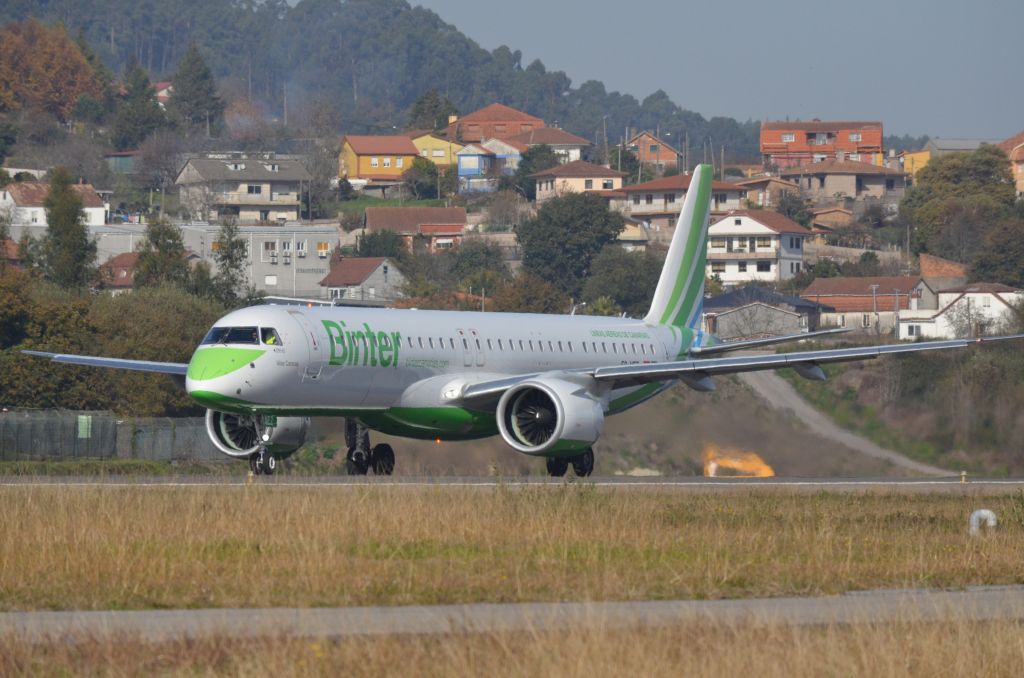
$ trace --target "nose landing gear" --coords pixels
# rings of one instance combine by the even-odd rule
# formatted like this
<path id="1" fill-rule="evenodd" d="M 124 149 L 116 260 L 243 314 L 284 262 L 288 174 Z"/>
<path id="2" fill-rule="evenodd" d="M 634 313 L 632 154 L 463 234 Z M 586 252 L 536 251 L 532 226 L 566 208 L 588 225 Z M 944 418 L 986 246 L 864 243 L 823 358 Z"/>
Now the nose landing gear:
<path id="1" fill-rule="evenodd" d="M 250 469 L 254 475 L 273 475 L 276 469 L 276 460 L 274 456 L 265 450 L 265 446 L 260 445 L 259 451 L 253 454 L 249 458 Z"/>

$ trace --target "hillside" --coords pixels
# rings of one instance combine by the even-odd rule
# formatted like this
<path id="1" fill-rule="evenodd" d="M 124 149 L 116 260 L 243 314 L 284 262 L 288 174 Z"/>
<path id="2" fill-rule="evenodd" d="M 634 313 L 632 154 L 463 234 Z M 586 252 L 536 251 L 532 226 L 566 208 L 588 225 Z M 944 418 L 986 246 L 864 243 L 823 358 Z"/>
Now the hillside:
<path id="1" fill-rule="evenodd" d="M 605 114 L 610 142 L 617 142 L 626 126 L 688 133 L 696 158 L 706 138 L 726 147 L 727 159 L 758 158 L 758 124 L 721 117 L 707 119 L 672 102 L 662 90 L 639 100 L 628 94 L 607 91 L 602 83 L 590 80 L 575 87 L 563 71 L 550 71 L 538 60 L 524 66 L 521 53 L 505 45 L 489 52 L 431 11 L 402 0 L 302 0 L 291 7 L 285 0 L 254 1 L 214 0 L 198 3 L 185 0 L 97 0 L 88 3 L 16 0 L 0 7 L 0 22 L 20 21 L 32 17 L 48 22 L 63 21 L 72 35 L 81 34 L 114 72 L 120 74 L 131 60 L 137 59 L 155 81 L 171 75 L 191 42 L 196 44 L 209 61 L 227 101 L 248 98 L 276 118 L 309 116 L 314 108 L 327 106 L 343 132 L 381 132 L 403 127 L 412 102 L 431 88 L 448 97 L 463 114 L 496 101 L 533 113 L 576 134 L 597 140 Z"/>

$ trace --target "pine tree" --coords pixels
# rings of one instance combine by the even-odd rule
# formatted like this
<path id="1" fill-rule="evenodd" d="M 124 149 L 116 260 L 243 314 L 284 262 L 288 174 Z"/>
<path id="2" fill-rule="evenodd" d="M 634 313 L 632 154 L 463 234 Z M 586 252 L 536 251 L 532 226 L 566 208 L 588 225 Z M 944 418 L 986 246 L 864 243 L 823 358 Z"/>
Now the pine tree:
<path id="1" fill-rule="evenodd" d="M 137 287 L 156 286 L 171 286 L 186 288 L 189 282 L 189 267 L 184 257 L 185 249 L 181 232 L 178 227 L 159 218 L 148 225 L 146 231 L 146 239 L 140 251 L 136 266 L 135 283 Z"/>
<path id="2" fill-rule="evenodd" d="M 44 202 L 47 218 L 48 229 L 41 244 L 42 269 L 46 278 L 60 286 L 71 289 L 80 289 L 91 282 L 95 274 L 94 265 L 97 243 L 89 238 L 88 228 L 84 221 L 81 198 L 73 188 L 70 174 L 61 166 L 52 171 L 48 195 Z"/>
<path id="3" fill-rule="evenodd" d="M 125 92 L 118 104 L 114 122 L 113 141 L 116 147 L 121 150 L 134 149 L 153 132 L 167 125 L 165 114 L 157 102 L 155 94 L 145 70 L 136 61 L 129 68 L 126 74 L 124 84 Z"/>
<path id="4" fill-rule="evenodd" d="M 214 244 L 214 258 L 217 270 L 213 282 L 216 298 L 225 306 L 232 307 L 237 304 L 244 289 L 246 278 L 245 268 L 247 263 L 246 243 L 239 235 L 238 226 L 232 221 L 225 221 L 221 226 Z"/>
<path id="5" fill-rule="evenodd" d="M 217 95 L 215 79 L 194 43 L 189 47 L 172 79 L 173 87 L 173 94 L 168 105 L 170 114 L 183 128 L 187 136 L 196 127 L 203 126 L 207 137 L 222 124 L 224 104 Z"/>

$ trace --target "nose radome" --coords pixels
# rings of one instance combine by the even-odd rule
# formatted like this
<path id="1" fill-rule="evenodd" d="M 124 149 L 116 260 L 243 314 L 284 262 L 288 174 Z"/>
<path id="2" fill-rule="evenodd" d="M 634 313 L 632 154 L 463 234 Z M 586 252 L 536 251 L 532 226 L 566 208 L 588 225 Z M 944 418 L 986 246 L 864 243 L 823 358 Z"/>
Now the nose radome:
<path id="1" fill-rule="evenodd" d="M 247 349 L 223 347 L 208 347 L 198 349 L 193 355 L 187 370 L 187 379 L 193 381 L 206 381 L 227 375 L 249 364 L 254 362 L 267 351 L 260 349 Z"/>

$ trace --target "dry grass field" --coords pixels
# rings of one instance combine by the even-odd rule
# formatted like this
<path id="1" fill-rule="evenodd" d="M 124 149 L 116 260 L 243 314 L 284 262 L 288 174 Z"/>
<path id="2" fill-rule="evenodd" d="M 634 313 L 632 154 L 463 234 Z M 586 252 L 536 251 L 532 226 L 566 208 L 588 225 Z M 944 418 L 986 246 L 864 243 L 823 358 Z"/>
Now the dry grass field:
<path id="1" fill-rule="evenodd" d="M 820 594 L 885 587 L 951 587 L 1024 582 L 1020 558 L 1024 537 L 1024 496 L 795 494 L 771 489 L 700 495 L 655 488 L 633 490 L 576 485 L 545 487 L 277 487 L 256 485 L 216 487 L 0 486 L 0 610 L 384 605 L 518 601 L 673 599 Z M 967 536 L 967 515 L 982 506 L 995 510 L 1001 520 L 997 532 L 979 539 Z"/>
<path id="2" fill-rule="evenodd" d="M 16 643 L 0 643 L 0 674 L 122 676 L 146 675 L 351 676 L 558 676 L 594 678 L 602 676 L 750 676 L 786 678 L 808 676 L 1018 676 L 1024 664 L 1024 630 L 1015 622 L 973 623 L 955 620 L 940 624 L 914 623 L 796 628 L 779 625 L 755 626 L 693 625 L 649 630 L 619 631 L 576 629 L 563 633 L 484 634 L 447 637 L 392 637 L 331 642 L 314 640 L 276 639 L 248 643 L 217 638 L 153 646 L 122 639 L 75 645 L 60 643 L 40 648 Z"/>

